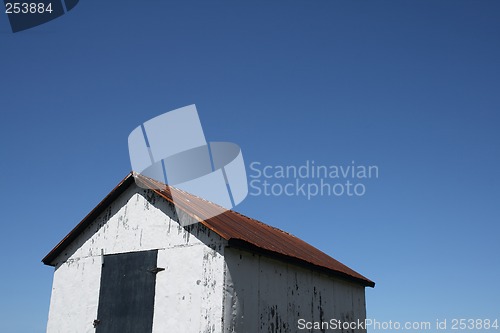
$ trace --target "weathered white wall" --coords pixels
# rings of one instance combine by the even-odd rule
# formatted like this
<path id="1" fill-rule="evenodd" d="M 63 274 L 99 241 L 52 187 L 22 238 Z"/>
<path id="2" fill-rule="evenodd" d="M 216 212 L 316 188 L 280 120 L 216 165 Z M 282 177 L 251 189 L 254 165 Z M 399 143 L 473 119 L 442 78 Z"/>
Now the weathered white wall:
<path id="1" fill-rule="evenodd" d="M 57 269 L 54 274 L 47 332 L 53 333 L 57 332 L 80 333 L 94 332 L 92 324 L 93 320 L 97 318 L 98 295 L 100 280 L 101 262 L 100 258 L 96 258 L 90 257 L 68 262 Z"/>
<path id="2" fill-rule="evenodd" d="M 349 322 L 366 318 L 364 287 L 311 270 L 233 248 L 226 248 L 225 257 L 227 265 L 225 278 L 227 287 L 224 304 L 224 333 L 268 332 L 308 332 L 308 330 L 298 331 L 298 320 L 303 319 L 309 322 L 321 322 L 336 319 Z M 353 332 L 363 332 L 363 330 L 356 330 Z M 312 330 L 317 333 L 321 330 Z"/>
<path id="3" fill-rule="evenodd" d="M 75 240 L 58 258 L 54 278 L 47 333 L 78 333 L 95 332 L 92 323 L 97 317 L 101 268 L 101 250 L 108 254 L 158 249 L 158 266 L 166 269 L 157 274 L 153 333 L 175 332 L 220 333 L 298 332 L 297 323 L 300 318 L 309 321 L 327 321 L 333 318 L 348 321 L 366 318 L 364 287 L 325 275 L 317 272 L 248 252 L 226 247 L 226 241 L 200 224 L 194 224 L 184 228 L 172 219 L 175 215 L 175 210 L 168 202 L 148 191 L 132 185 Z"/>
<path id="4" fill-rule="evenodd" d="M 167 269 L 157 274 L 153 332 L 222 332 L 222 309 L 224 262 L 223 254 L 225 243 L 223 239 L 200 224 L 196 224 L 183 228 L 173 220 L 175 209 L 167 202 L 150 191 L 141 189 L 133 185 L 103 212 L 58 258 L 54 278 L 47 330 L 48 333 L 73 333 L 94 332 L 93 321 L 97 319 L 101 266 L 101 250 L 106 254 L 111 254 L 158 249 L 158 266 Z"/>

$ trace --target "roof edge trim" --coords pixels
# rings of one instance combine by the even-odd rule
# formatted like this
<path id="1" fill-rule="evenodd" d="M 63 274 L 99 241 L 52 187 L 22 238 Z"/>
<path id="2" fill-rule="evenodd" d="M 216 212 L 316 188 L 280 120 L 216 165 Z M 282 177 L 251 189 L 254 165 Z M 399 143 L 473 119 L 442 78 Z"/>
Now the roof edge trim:
<path id="1" fill-rule="evenodd" d="M 232 238 L 228 240 L 228 246 L 257 253 L 265 256 L 270 258 L 279 260 L 300 266 L 304 268 L 314 269 L 314 270 L 322 272 L 328 275 L 359 284 L 368 287 L 374 288 L 376 283 L 366 278 L 364 279 L 359 278 L 337 271 L 332 270 L 325 267 L 316 265 L 306 261 L 298 258 L 285 255 L 284 254 L 261 248 L 255 245 L 240 239 Z"/>
<path id="2" fill-rule="evenodd" d="M 123 179 L 120 182 L 101 202 L 81 220 L 81 222 L 77 225 L 41 260 L 46 265 L 55 267 L 56 265 L 53 261 L 58 257 L 71 242 L 75 240 L 88 225 L 91 222 L 100 215 L 109 204 L 110 204 L 132 184 L 134 179 L 131 172 Z"/>

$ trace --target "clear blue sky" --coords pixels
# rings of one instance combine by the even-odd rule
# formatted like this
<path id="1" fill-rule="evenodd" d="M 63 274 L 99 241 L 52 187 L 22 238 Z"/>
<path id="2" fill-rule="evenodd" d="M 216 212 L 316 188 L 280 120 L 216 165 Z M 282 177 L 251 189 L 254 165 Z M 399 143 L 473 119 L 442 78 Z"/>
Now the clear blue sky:
<path id="1" fill-rule="evenodd" d="M 45 332 L 53 270 L 39 261 L 75 225 L 130 171 L 126 137 L 138 124 L 172 109 L 196 103 L 208 140 L 235 142 L 241 146 L 246 163 L 258 160 L 264 164 L 298 164 L 310 159 L 323 164 L 365 163 L 379 165 L 380 178 L 370 182 L 365 196 L 358 198 L 249 197 L 236 210 L 293 233 L 377 282 L 376 289 L 367 289 L 367 316 L 381 320 L 434 320 L 438 318 L 500 318 L 500 201 L 500 1 L 395 1 L 110 1 L 82 0 L 76 8 L 59 19 L 25 32 L 11 34 L 5 14 L 0 13 L 0 80 L 1 232 L 0 319 L 3 333 Z"/>

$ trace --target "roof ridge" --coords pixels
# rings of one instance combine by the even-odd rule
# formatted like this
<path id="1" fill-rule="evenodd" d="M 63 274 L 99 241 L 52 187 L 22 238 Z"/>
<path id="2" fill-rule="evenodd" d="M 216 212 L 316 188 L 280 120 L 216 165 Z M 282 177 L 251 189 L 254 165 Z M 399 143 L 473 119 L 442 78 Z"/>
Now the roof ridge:
<path id="1" fill-rule="evenodd" d="M 293 237 L 299 239 L 299 240 L 301 239 L 291 233 L 283 230 L 279 228 L 263 222 L 259 220 L 252 218 L 239 212 L 234 210 L 229 210 L 232 212 L 238 215 L 255 222 L 274 229 L 278 231 Z"/>

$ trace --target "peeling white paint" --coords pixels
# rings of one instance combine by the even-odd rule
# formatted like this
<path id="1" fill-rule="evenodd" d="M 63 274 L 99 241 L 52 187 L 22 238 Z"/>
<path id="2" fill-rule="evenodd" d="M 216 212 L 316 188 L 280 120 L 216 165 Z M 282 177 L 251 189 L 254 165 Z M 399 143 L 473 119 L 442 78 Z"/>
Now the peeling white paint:
<path id="1" fill-rule="evenodd" d="M 238 249 L 225 248 L 226 274 L 226 291 L 224 307 L 224 333 L 241 332 L 267 332 L 271 333 L 286 332 L 298 332 L 298 320 L 303 319 L 309 322 L 321 322 L 336 319 L 347 321 L 365 320 L 366 316 L 364 287 L 308 269 Z M 355 330 L 350 332 L 361 333 L 365 330 Z"/>
<path id="2" fill-rule="evenodd" d="M 184 228 L 171 218 L 175 211 L 168 202 L 147 190 L 140 189 L 133 185 L 118 198 L 56 259 L 57 264 L 55 269 L 47 329 L 47 333 L 70 333 L 95 332 L 93 322 L 97 317 L 101 268 L 101 250 L 106 254 L 111 254 L 158 249 L 158 266 L 166 269 L 157 274 L 155 305 L 155 313 L 153 321 L 153 332 L 179 331 L 188 332 L 221 332 L 222 322 L 223 275 L 224 263 L 223 253 L 226 242 L 221 237 L 198 224 Z"/>
<path id="3" fill-rule="evenodd" d="M 297 321 L 302 318 L 308 321 L 319 321 L 332 319 L 351 320 L 364 319 L 366 315 L 364 287 L 307 269 L 249 252 L 228 247 L 225 240 L 199 223 L 182 228 L 175 220 L 175 209 L 166 201 L 152 192 L 132 185 L 107 208 L 57 259 L 47 329 L 47 333 L 80 333 L 95 332 L 93 322 L 97 317 L 101 268 L 101 252 L 108 254 L 152 250 L 158 250 L 157 266 L 166 269 L 156 274 L 156 293 L 154 306 L 153 333 L 176 332 L 191 333 L 223 333 L 297 332 Z"/>

